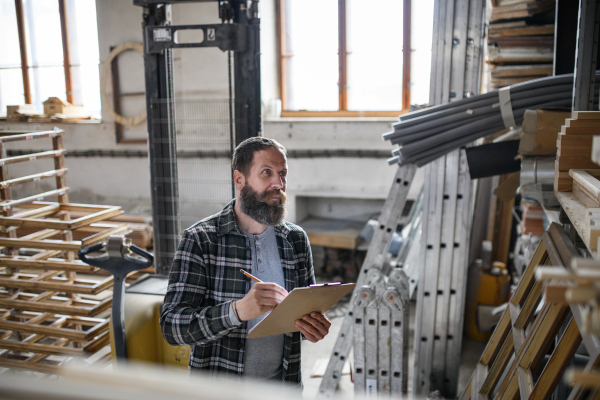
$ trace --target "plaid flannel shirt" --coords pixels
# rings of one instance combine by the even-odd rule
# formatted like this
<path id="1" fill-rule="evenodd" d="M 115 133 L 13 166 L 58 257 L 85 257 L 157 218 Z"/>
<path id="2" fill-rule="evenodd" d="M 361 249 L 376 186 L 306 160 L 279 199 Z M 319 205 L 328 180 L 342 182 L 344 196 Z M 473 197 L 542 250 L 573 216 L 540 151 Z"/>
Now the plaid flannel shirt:
<path id="1" fill-rule="evenodd" d="M 171 268 L 168 287 L 161 311 L 160 323 L 164 338 L 172 345 L 191 344 L 190 371 L 203 370 L 212 374 L 218 373 L 242 375 L 244 371 L 243 361 L 247 332 L 247 322 L 235 325 L 229 316 L 230 303 L 244 297 L 250 289 L 250 282 L 240 273 L 240 267 L 252 272 L 252 248 L 247 237 L 243 234 L 237 225 L 233 209 L 235 198 L 222 211 L 199 222 L 185 230 Z M 288 222 L 274 228 L 284 275 L 285 288 L 288 292 L 297 287 L 303 287 L 315 283 L 311 252 L 306 233 L 298 226 Z M 284 334 L 283 369 L 283 381 L 301 384 L 301 333 Z"/>

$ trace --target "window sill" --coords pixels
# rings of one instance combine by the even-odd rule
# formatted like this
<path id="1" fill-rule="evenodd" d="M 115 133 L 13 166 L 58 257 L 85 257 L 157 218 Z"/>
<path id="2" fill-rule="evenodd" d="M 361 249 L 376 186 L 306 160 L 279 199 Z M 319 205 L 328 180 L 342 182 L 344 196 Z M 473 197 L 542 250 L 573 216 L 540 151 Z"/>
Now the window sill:
<path id="1" fill-rule="evenodd" d="M 320 118 L 324 117 L 331 118 L 362 118 L 368 117 L 382 118 L 380 117 L 396 118 L 400 115 L 407 113 L 409 110 L 391 111 L 308 111 L 304 110 L 298 111 L 290 111 L 284 110 L 280 113 L 282 118 L 293 117 L 315 117 Z"/>
<path id="2" fill-rule="evenodd" d="M 103 121 L 99 119 L 81 120 L 76 120 L 44 119 L 36 119 L 28 121 L 9 120 L 5 117 L 0 117 L 0 123 L 7 124 L 99 124 L 103 122 Z"/>

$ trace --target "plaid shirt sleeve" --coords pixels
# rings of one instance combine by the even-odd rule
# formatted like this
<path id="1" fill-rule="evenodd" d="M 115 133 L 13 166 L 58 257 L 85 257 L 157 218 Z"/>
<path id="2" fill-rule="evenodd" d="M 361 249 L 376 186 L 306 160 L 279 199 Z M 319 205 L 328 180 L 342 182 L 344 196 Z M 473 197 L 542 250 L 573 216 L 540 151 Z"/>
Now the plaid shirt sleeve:
<path id="1" fill-rule="evenodd" d="M 181 240 L 172 265 L 167 292 L 161 309 L 160 323 L 163 336 L 167 342 L 173 345 L 195 344 L 205 344 L 218 340 L 232 330 L 241 326 L 239 321 L 233 321 L 230 317 L 231 300 L 212 306 L 202 306 L 207 289 L 207 273 L 202 254 L 202 249 L 191 233 L 186 230 Z"/>

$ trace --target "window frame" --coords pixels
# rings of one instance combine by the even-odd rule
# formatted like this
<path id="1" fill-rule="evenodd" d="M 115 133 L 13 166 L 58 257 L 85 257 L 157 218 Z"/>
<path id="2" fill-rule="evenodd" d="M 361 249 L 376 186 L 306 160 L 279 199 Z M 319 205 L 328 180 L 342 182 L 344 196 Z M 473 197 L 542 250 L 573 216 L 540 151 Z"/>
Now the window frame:
<path id="1" fill-rule="evenodd" d="M 15 9 L 17 21 L 17 25 L 19 40 L 21 63 L 21 68 L 23 80 L 24 98 L 25 104 L 32 104 L 31 93 L 31 89 L 29 77 L 29 68 L 27 54 L 27 44 L 25 28 L 25 17 L 24 13 L 23 0 L 15 0 Z M 66 99 L 69 103 L 74 104 L 71 67 L 70 46 L 68 30 L 68 21 L 66 0 L 58 0 L 59 11 L 61 27 L 61 33 L 63 53 L 63 60 L 65 79 L 65 85 Z"/>
<path id="2" fill-rule="evenodd" d="M 285 59 L 290 57 L 286 52 L 284 39 L 285 31 L 285 0 L 275 0 L 276 25 L 279 95 L 282 106 L 281 117 L 396 117 L 401 114 L 407 113 L 410 106 L 410 66 L 411 50 L 410 46 L 411 40 L 411 0 L 403 0 L 403 49 L 402 104 L 402 110 L 394 111 L 350 111 L 347 107 L 347 46 L 346 23 L 346 0 L 338 0 L 338 38 L 339 76 L 338 80 L 339 96 L 338 111 L 287 110 L 287 99 L 288 89 L 286 83 L 286 66 Z"/>

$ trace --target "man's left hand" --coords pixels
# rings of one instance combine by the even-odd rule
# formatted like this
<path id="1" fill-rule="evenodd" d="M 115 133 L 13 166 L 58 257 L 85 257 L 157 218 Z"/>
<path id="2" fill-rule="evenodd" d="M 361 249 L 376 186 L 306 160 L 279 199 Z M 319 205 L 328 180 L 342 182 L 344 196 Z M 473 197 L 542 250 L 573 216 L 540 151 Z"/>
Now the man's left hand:
<path id="1" fill-rule="evenodd" d="M 311 342 L 315 343 L 321 340 L 328 334 L 331 324 L 329 320 L 323 315 L 317 312 L 313 312 L 313 313 L 305 315 L 302 318 L 295 321 L 295 325 L 306 338 Z"/>

